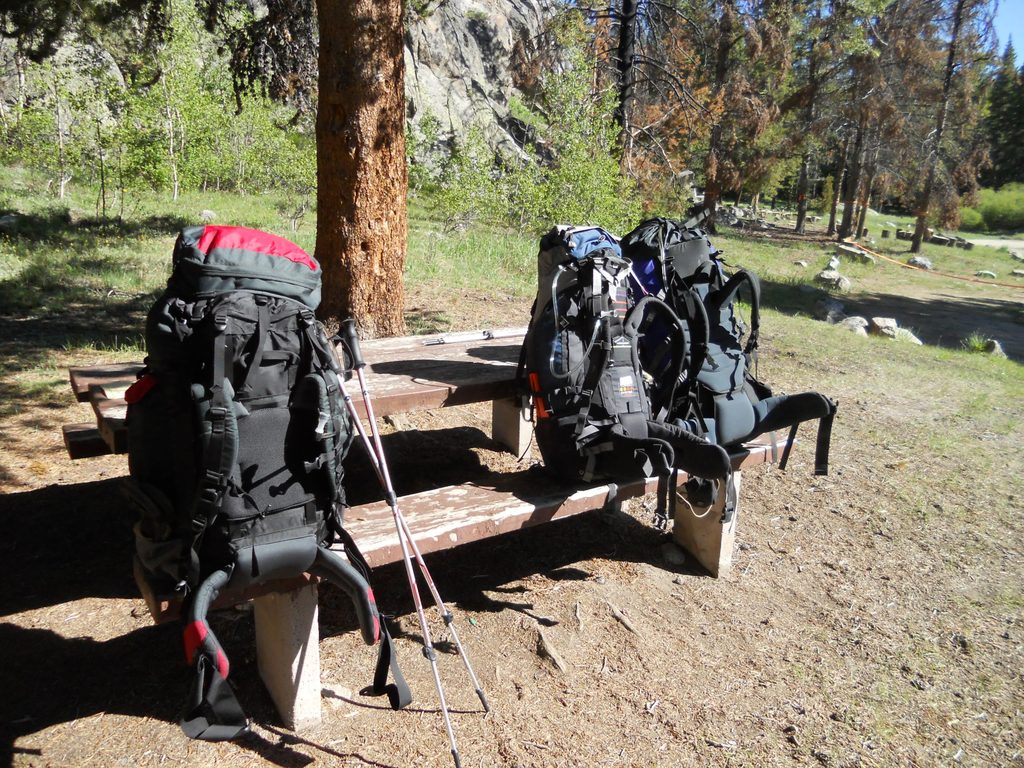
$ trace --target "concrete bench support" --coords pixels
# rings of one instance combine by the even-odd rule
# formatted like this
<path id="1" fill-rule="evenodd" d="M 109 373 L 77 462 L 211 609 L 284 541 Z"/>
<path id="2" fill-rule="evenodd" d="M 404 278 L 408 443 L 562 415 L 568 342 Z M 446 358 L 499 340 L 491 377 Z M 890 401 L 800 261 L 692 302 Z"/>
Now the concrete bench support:
<path id="1" fill-rule="evenodd" d="M 267 594 L 253 599 L 258 666 L 261 677 L 285 725 L 295 730 L 319 722 L 321 718 L 321 697 L 318 610 L 318 590 L 315 581 L 292 591 Z"/>
<path id="2" fill-rule="evenodd" d="M 710 507 L 694 507 L 693 511 L 684 503 L 677 504 L 676 517 L 673 527 L 673 539 L 715 577 L 724 576 L 730 570 L 740 505 L 741 472 L 736 470 L 732 475 L 733 492 L 727 494 L 724 488 L 720 489 L 715 503 Z M 736 500 L 736 507 L 729 523 L 722 523 L 726 500 L 730 496 Z"/>
<path id="3" fill-rule="evenodd" d="M 492 435 L 493 439 L 509 449 L 517 456 L 523 456 L 529 448 L 532 434 L 533 424 L 528 420 L 530 416 L 530 406 L 519 397 L 495 399 L 492 404 Z"/>

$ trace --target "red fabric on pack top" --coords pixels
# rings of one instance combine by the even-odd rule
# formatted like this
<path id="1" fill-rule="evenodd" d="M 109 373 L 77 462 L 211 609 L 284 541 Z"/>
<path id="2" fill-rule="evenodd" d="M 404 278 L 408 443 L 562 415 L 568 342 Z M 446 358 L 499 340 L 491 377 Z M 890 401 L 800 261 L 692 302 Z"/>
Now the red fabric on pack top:
<path id="1" fill-rule="evenodd" d="M 313 258 L 298 246 L 286 239 L 266 232 L 238 226 L 207 225 L 197 245 L 199 250 L 206 255 L 215 248 L 242 249 L 280 257 L 305 265 L 314 271 L 318 269 L 318 264 Z"/>

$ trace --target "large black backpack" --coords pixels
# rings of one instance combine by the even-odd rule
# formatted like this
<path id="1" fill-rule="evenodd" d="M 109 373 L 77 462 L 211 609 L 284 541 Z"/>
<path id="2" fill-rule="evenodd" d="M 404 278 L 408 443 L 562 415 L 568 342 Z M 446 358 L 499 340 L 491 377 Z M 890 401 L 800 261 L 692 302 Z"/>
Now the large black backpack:
<path id="1" fill-rule="evenodd" d="M 670 419 L 675 423 L 700 423 L 720 446 L 733 447 L 760 435 L 790 427 L 790 438 L 779 464 L 784 470 L 799 423 L 819 419 L 815 461 L 815 474 L 827 474 L 831 429 L 837 406 L 830 398 L 816 392 L 774 396 L 770 388 L 756 378 L 750 367 L 756 365 L 760 320 L 760 285 L 755 273 L 740 269 L 729 276 L 705 232 L 691 224 L 657 217 L 643 222 L 621 239 L 623 253 L 633 261 L 631 280 L 635 297 L 655 296 L 662 298 L 689 322 L 691 337 L 682 367 L 686 374 L 674 385 Z M 665 333 L 647 333 L 640 347 L 642 365 L 656 383 L 665 386 L 672 353 Z M 735 303 L 741 288 L 748 289 L 750 305 L 749 330 L 742 323 Z"/>
<path id="2" fill-rule="evenodd" d="M 538 261 L 538 293 L 523 348 L 521 372 L 533 401 L 536 439 L 546 467 L 567 482 L 618 481 L 651 476 L 665 476 L 676 469 L 709 478 L 724 478 L 731 468 L 727 453 L 696 434 L 657 419 L 662 404 L 650 401 L 637 356 L 637 340 L 646 318 L 658 316 L 674 330 L 676 343 L 685 344 L 678 319 L 665 303 L 653 298 L 627 311 L 629 262 L 623 258 L 614 237 L 597 227 L 556 227 L 541 239 Z"/>
<path id="3" fill-rule="evenodd" d="M 382 625 L 365 575 L 327 547 L 340 535 L 353 562 L 362 562 L 342 527 L 344 500 L 342 462 L 352 439 L 352 424 L 340 394 L 342 365 L 313 312 L 319 302 L 321 273 L 318 263 L 291 242 L 267 233 L 238 227 L 207 226 L 183 229 L 174 248 L 173 270 L 165 292 L 152 307 L 146 323 L 147 365 L 126 395 L 130 477 L 125 487 L 139 515 L 135 527 L 137 560 L 155 593 L 182 596 L 186 657 L 194 667 L 193 687 L 181 724 L 189 736 L 211 740 L 233 738 L 248 725 L 227 684 L 228 660 L 206 621 L 206 610 L 219 593 L 309 572 L 338 584 L 354 601 L 364 640 L 370 645 L 382 639 Z M 385 632 L 382 655 L 392 652 Z M 384 691 L 384 678 L 379 675 L 374 687 Z"/>

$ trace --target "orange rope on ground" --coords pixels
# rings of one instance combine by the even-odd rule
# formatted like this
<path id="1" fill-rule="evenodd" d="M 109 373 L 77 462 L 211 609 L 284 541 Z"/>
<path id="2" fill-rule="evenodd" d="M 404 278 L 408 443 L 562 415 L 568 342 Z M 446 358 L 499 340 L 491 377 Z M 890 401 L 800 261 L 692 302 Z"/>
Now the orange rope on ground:
<path id="1" fill-rule="evenodd" d="M 935 270 L 929 270 L 902 262 L 880 253 L 874 251 L 852 240 L 843 240 L 838 242 L 855 246 L 876 257 L 892 263 L 903 268 L 920 271 L 926 274 L 931 274 L 977 283 L 1019 289 L 1024 289 L 1024 284 L 1018 283 L 1008 283 L 984 279 L 971 276 L 966 276 Z"/>

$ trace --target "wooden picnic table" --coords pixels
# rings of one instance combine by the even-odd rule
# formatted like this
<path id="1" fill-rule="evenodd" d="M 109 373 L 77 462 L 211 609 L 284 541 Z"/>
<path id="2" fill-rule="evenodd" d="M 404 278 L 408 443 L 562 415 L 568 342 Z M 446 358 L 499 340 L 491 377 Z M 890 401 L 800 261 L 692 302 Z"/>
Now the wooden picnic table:
<path id="1" fill-rule="evenodd" d="M 491 401 L 493 438 L 521 456 L 527 451 L 532 430 L 528 410 L 517 394 L 515 379 L 524 329 L 455 334 L 445 343 L 438 343 L 439 336 L 416 336 L 366 341 L 362 345 L 368 387 L 376 416 Z M 535 476 L 525 471 L 503 475 L 500 483 L 470 482 L 403 496 L 398 502 L 421 551 L 425 554 L 555 520 L 602 509 L 616 508 L 625 500 L 655 492 L 658 480 L 650 478 L 614 484 L 538 488 Z M 285 723 L 291 726 L 320 719 L 320 693 L 316 580 L 301 577 L 222 596 L 213 607 L 254 599 L 259 671 Z M 124 393 L 144 366 L 139 362 L 70 368 L 70 383 L 78 400 L 91 406 L 95 421 L 64 426 L 64 441 L 72 458 L 128 452 Z M 730 567 L 738 510 L 727 521 L 723 515 L 726 492 L 706 514 L 681 513 L 673 525 L 673 538 L 716 577 Z M 381 501 L 354 507 L 346 513 L 346 527 L 372 568 L 399 561 L 402 557 L 389 506 Z M 177 618 L 181 602 L 171 596 L 154 593 L 136 562 L 136 581 L 156 622 Z M 774 452 L 769 442 L 757 442 L 732 452 L 736 499 L 742 468 L 771 462 Z M 353 397 L 358 409 L 365 416 L 361 398 Z M 357 385 L 353 380 L 349 393 L 356 395 Z M 679 483 L 688 479 L 680 472 Z"/>
<path id="2" fill-rule="evenodd" d="M 478 339 L 437 343 L 446 336 L 412 336 L 365 341 L 361 345 L 367 364 L 365 374 L 377 416 L 489 401 L 498 403 L 502 418 L 507 418 L 504 407 L 511 407 L 515 394 L 515 374 L 525 328 L 480 331 Z M 144 364 L 135 361 L 105 365 L 69 368 L 70 383 L 77 400 L 92 405 L 95 422 L 64 426 L 65 444 L 72 459 L 111 453 L 127 453 L 127 440 L 125 390 L 135 381 Z M 365 417 L 364 406 L 353 382 L 350 388 L 358 412 Z"/>

